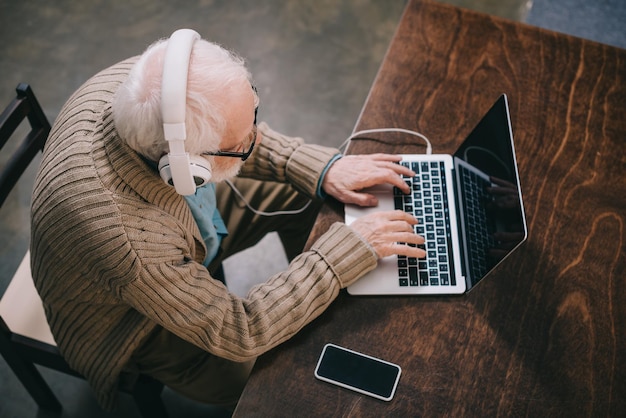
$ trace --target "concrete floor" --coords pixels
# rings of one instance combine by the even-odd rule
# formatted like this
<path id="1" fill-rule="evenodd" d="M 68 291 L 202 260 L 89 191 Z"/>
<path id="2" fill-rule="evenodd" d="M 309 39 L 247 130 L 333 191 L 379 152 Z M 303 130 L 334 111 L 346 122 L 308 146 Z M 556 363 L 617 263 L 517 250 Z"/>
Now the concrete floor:
<path id="1" fill-rule="evenodd" d="M 261 99 L 260 118 L 285 133 L 304 137 L 311 142 L 338 147 L 351 132 L 405 5 L 405 1 L 359 0 L 319 0 L 315 1 L 275 0 L 261 2 L 250 0 L 201 0 L 188 7 L 185 3 L 160 0 L 94 0 L 89 2 L 28 0 L 18 1 L 1 0 L 0 6 L 0 99 L 6 103 L 13 97 L 15 86 L 20 82 L 30 82 L 50 121 L 54 120 L 64 102 L 75 89 L 94 73 L 124 58 L 141 53 L 149 43 L 182 27 L 193 27 L 206 38 L 220 43 L 245 57 L 256 81 Z M 29 205 L 33 169 L 0 211 L 0 237 L 5 244 L 0 249 L 0 292 L 4 290 L 28 246 Z M 275 236 L 270 235 L 256 247 L 224 263 L 229 285 L 236 294 L 243 294 L 250 285 L 285 267 L 287 262 Z M 123 397 L 117 412 L 109 414 L 100 411 L 86 382 L 44 370 L 45 375 L 64 407 L 63 417 L 139 417 L 131 400 Z M 45 416 L 36 406 L 4 362 L 0 359 L 0 418 Z M 531 0 L 449 0 L 445 2 L 519 21 L 525 20 L 531 5 Z M 220 411 L 187 400 L 166 389 L 164 398 L 172 417 L 225 416 Z"/>

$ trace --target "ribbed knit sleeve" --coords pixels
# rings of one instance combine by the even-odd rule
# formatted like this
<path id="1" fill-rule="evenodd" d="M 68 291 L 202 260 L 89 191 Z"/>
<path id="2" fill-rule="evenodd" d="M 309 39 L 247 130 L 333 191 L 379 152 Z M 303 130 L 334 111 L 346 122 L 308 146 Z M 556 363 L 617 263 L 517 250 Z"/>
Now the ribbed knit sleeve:
<path id="1" fill-rule="evenodd" d="M 293 336 L 305 325 L 321 314 L 336 297 L 341 289 L 353 282 L 376 265 L 376 258 L 359 237 L 343 224 L 335 224 L 309 251 L 295 258 L 286 270 L 271 277 L 264 283 L 253 288 L 245 299 L 238 298 L 213 281 L 208 281 L 207 272 L 197 263 L 186 263 L 182 264 L 160 263 L 149 265 L 139 279 L 130 284 L 124 291 L 124 298 L 128 303 L 172 332 L 214 354 L 236 361 L 241 361 L 254 358 Z"/>
<path id="2" fill-rule="evenodd" d="M 326 167 L 333 157 L 340 153 L 338 149 L 305 143 L 303 139 L 298 137 L 290 137 L 273 130 L 264 122 L 259 125 L 259 130 L 262 140 L 242 169 L 241 175 L 259 179 L 290 183 L 298 190 L 310 197 L 316 196 L 319 180 Z"/>

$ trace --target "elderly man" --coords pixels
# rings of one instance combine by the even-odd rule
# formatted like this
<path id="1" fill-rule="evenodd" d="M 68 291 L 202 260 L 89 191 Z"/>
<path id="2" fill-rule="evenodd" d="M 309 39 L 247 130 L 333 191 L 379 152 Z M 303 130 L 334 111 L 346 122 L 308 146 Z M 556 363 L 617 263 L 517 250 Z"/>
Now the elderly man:
<path id="1" fill-rule="evenodd" d="M 414 233 L 415 219 L 401 212 L 385 212 L 365 217 L 349 225 L 335 223 L 307 252 L 301 253 L 321 201 L 327 194 L 349 204 L 376 205 L 376 200 L 361 189 L 387 182 L 409 192 L 400 175 L 413 173 L 396 163 L 400 158 L 391 155 L 341 156 L 336 149 L 306 144 L 302 139 L 285 136 L 256 121 L 258 98 L 242 59 L 188 30 L 179 30 L 168 40 L 157 41 L 142 54 L 107 68 L 86 82 L 66 103 L 54 124 L 37 177 L 32 206 L 32 272 L 54 336 L 68 364 L 87 377 L 103 407 L 114 408 L 117 382 L 122 371 L 147 373 L 189 398 L 233 408 L 236 403 L 256 357 L 288 339 L 325 310 L 341 290 L 376 266 L 378 258 L 397 253 L 421 258 L 423 238 Z M 278 232 L 290 261 L 289 268 L 255 287 L 243 299 L 231 294 L 223 283 L 213 277 L 215 268 L 228 256 L 254 244 L 270 231 Z"/>

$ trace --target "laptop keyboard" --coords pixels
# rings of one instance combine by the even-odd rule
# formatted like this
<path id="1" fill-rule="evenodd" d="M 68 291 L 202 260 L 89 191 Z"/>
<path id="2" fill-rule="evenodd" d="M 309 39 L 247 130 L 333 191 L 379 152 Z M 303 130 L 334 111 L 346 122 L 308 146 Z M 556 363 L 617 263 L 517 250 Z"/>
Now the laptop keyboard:
<path id="1" fill-rule="evenodd" d="M 394 187 L 394 200 L 395 208 L 411 214 L 419 220 L 415 229 L 416 233 L 425 237 L 425 244 L 421 246 L 427 253 L 426 258 L 420 259 L 403 256 L 398 256 L 399 285 L 403 287 L 408 286 L 452 286 L 456 285 L 451 254 L 451 238 L 447 192 L 445 178 L 444 163 L 436 161 L 428 162 L 408 162 L 404 161 L 400 163 L 416 172 L 416 177 L 404 177 L 405 182 L 411 187 L 411 194 L 404 194 L 398 189 Z"/>

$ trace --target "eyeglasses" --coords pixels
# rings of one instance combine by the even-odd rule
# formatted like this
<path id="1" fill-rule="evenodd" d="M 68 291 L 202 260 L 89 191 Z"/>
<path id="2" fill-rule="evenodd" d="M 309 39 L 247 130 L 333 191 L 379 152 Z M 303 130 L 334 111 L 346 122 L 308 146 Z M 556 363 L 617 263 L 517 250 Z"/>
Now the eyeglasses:
<path id="1" fill-rule="evenodd" d="M 256 142 L 257 136 L 257 120 L 258 106 L 255 106 L 254 113 L 253 129 L 246 139 L 242 144 L 245 151 L 237 152 L 239 151 L 224 151 L 220 150 L 211 152 L 203 152 L 202 155 L 217 156 L 240 158 L 244 161 L 250 156 L 254 148 Z M 256 95 L 258 90 L 253 85 L 253 89 Z"/>
<path id="2" fill-rule="evenodd" d="M 224 151 L 220 150 L 211 152 L 203 152 L 202 155 L 217 156 L 230 157 L 241 158 L 243 162 L 250 156 L 254 148 L 257 136 L 257 128 L 256 123 L 253 125 L 253 129 L 250 135 L 246 139 L 242 145 L 245 151 Z"/>

